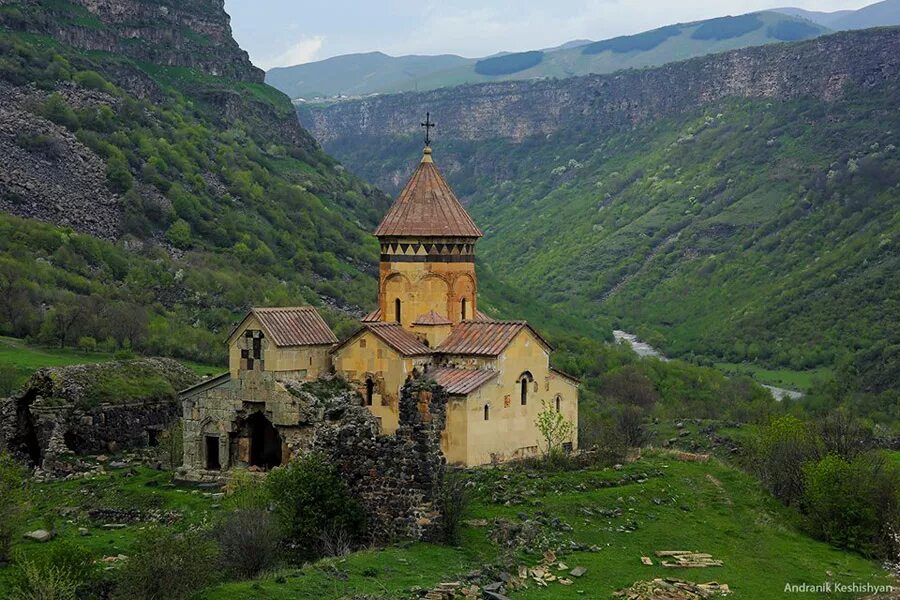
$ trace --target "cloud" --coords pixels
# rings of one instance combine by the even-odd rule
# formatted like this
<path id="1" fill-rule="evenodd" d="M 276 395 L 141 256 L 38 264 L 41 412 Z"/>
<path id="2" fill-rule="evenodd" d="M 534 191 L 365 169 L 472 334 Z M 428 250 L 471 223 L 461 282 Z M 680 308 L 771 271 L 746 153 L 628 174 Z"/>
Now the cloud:
<path id="1" fill-rule="evenodd" d="M 286 66 L 290 66 L 312 62 L 318 59 L 325 39 L 324 35 L 317 35 L 315 36 L 305 36 L 288 48 L 279 54 L 261 59 L 256 62 L 258 67 L 268 70 L 274 67 Z"/>

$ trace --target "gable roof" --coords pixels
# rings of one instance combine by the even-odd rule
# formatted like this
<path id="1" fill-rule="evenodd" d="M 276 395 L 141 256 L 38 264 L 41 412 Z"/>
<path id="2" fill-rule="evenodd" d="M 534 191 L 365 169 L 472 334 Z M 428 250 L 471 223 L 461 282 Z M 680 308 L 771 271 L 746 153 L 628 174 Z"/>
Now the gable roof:
<path id="1" fill-rule="evenodd" d="M 361 321 L 362 323 L 377 322 L 381 322 L 383 317 L 382 314 L 382 310 L 379 308 L 374 310 L 365 316 Z"/>
<path id="2" fill-rule="evenodd" d="M 433 381 L 444 387 L 448 394 L 453 395 L 466 395 L 474 391 L 497 376 L 499 372 L 484 369 L 474 370 L 443 367 L 426 371 L 424 377 Z"/>
<path id="3" fill-rule="evenodd" d="M 333 352 L 337 352 L 366 332 L 370 332 L 379 338 L 402 356 L 407 357 L 425 356 L 433 354 L 433 350 L 424 344 L 414 335 L 406 331 L 399 323 L 364 323 L 363 326 L 334 348 Z"/>
<path id="4" fill-rule="evenodd" d="M 423 157 L 418 167 L 374 233 L 378 237 L 402 237 L 406 236 L 419 237 L 482 237 L 483 233 L 476 225 L 457 198 L 432 160 L 431 149 L 426 147 Z"/>
<path id="5" fill-rule="evenodd" d="M 433 310 L 429 311 L 429 312 L 419 316 L 412 323 L 412 325 L 423 325 L 427 326 L 436 325 L 453 325 L 450 320 Z"/>
<path id="6" fill-rule="evenodd" d="M 434 350 L 439 353 L 463 355 L 484 356 L 498 356 L 504 351 L 521 331 L 528 329 L 541 344 L 550 352 L 553 347 L 525 321 L 463 321 L 454 328 L 449 336 Z"/>
<path id="7" fill-rule="evenodd" d="M 268 338 L 278 347 L 322 345 L 332 345 L 338 342 L 334 334 L 315 308 L 311 306 L 301 307 L 267 308 L 252 308 L 236 327 L 232 331 L 228 337 L 229 341 L 251 315 L 256 317 Z"/>

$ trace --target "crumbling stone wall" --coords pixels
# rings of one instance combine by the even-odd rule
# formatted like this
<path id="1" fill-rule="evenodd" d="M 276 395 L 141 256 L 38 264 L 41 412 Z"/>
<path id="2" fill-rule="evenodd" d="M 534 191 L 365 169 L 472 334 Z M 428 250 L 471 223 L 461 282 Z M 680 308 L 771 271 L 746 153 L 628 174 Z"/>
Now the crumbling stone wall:
<path id="1" fill-rule="evenodd" d="M 368 410 L 354 410 L 330 427 L 323 427 L 316 437 L 314 448 L 329 456 L 366 510 L 371 538 L 378 541 L 406 538 L 436 541 L 440 527 L 440 516 L 433 503 L 443 479 L 446 462 L 440 448 L 441 434 L 444 428 L 448 398 L 444 389 L 432 382 L 418 380 L 407 384 L 400 390 L 400 426 L 394 435 L 378 436 L 376 423 Z"/>
<path id="2" fill-rule="evenodd" d="M 12 397 L 0 403 L 0 449 L 6 449 L 21 459 L 50 472 L 66 471 L 65 455 L 101 453 L 146 446 L 154 436 L 177 420 L 179 409 L 176 391 L 198 380 L 196 374 L 172 359 L 140 359 L 135 360 L 42 369 L 36 372 L 22 390 Z M 106 384 L 117 381 L 116 377 L 149 377 L 161 377 L 168 383 L 167 390 L 156 388 L 154 394 L 141 398 L 115 398 L 115 386 Z M 97 392 L 97 385 L 105 385 L 103 394 Z"/>
<path id="3" fill-rule="evenodd" d="M 447 396 L 444 390 L 432 382 L 414 381 L 403 387 L 399 402 L 400 426 L 394 435 L 380 435 L 377 418 L 363 405 L 362 397 L 339 377 L 306 382 L 287 379 L 277 373 L 244 370 L 237 378 L 226 377 L 187 391 L 183 398 L 184 430 L 184 464 L 179 476 L 191 481 L 220 481 L 226 479 L 231 468 L 247 466 L 248 450 L 241 424 L 255 413 L 262 413 L 276 428 L 283 444 L 282 461 L 306 452 L 320 452 L 328 456 L 366 512 L 370 538 L 379 543 L 394 539 L 436 539 L 440 526 L 440 517 L 433 504 L 436 492 L 442 481 L 445 465 L 440 443 L 446 416 Z M 220 469 L 209 469 L 204 456 L 206 437 L 213 437 L 219 445 Z"/>

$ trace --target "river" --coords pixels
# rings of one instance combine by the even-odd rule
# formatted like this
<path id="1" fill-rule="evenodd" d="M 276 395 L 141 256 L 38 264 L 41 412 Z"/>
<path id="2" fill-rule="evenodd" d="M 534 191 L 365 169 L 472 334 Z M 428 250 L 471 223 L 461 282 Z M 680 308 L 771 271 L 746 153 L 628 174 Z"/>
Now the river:
<path id="1" fill-rule="evenodd" d="M 617 343 L 625 342 L 631 345 L 632 349 L 641 357 L 653 357 L 666 361 L 670 360 L 656 349 L 647 343 L 640 340 L 636 335 L 620 330 L 614 330 L 613 333 Z M 795 390 L 791 390 L 763 384 L 762 385 L 772 393 L 776 400 L 780 401 L 786 398 L 797 399 L 803 396 L 803 393 Z"/>

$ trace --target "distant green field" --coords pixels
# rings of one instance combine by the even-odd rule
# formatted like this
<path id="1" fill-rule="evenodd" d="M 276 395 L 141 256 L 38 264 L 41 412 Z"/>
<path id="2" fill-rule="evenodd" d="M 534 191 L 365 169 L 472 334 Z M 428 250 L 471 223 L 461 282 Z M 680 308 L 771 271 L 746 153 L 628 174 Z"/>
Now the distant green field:
<path id="1" fill-rule="evenodd" d="M 0 396 L 10 393 L 24 384 L 34 371 L 41 368 L 110 361 L 115 358 L 114 354 L 102 352 L 85 352 L 69 348 L 58 348 L 30 345 L 21 339 L 0 336 Z M 203 376 L 215 375 L 224 371 L 226 367 L 208 365 L 182 360 L 181 363 Z"/>
<path id="2" fill-rule="evenodd" d="M 747 375 L 762 384 L 801 391 L 809 390 L 815 380 L 826 381 L 831 375 L 831 369 L 823 368 L 805 371 L 798 371 L 786 369 L 769 369 L 748 363 L 715 363 L 715 367 L 729 375 Z"/>

